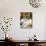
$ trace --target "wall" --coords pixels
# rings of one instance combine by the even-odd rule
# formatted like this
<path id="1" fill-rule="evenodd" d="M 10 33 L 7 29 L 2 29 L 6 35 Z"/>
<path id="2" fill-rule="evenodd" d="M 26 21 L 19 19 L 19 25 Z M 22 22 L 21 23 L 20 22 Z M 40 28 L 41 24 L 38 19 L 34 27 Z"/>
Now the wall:
<path id="1" fill-rule="evenodd" d="M 43 7 L 37 8 L 30 7 L 32 6 L 30 5 L 28 0 L 0 0 L 0 18 L 4 16 L 8 17 L 12 17 L 13 19 L 12 25 L 10 31 L 7 32 L 9 33 L 15 38 L 18 40 L 26 40 L 30 38 L 28 37 L 32 37 L 35 33 L 37 35 L 37 39 L 42 40 L 46 39 L 45 38 L 45 33 L 44 35 L 45 31 L 44 33 L 45 29 L 45 17 L 46 13 L 44 12 L 46 12 L 46 8 L 44 8 L 45 6 L 43 3 Z M 33 16 L 33 25 L 32 29 L 21 29 L 19 23 L 20 25 L 20 12 L 23 12 L 21 11 L 28 12 L 26 11 L 31 12 L 32 12 Z M 0 35 L 2 35 L 2 33 L 5 34 L 1 31 L 0 30 Z M 4 39 L 4 37 L 0 36 L 0 39 Z"/>
<path id="2" fill-rule="evenodd" d="M 44 24 L 45 27 L 44 29 L 45 31 L 44 31 L 44 39 L 46 39 L 46 15 L 45 15 L 45 24 Z M 45 13 L 46 14 L 46 13 Z"/>

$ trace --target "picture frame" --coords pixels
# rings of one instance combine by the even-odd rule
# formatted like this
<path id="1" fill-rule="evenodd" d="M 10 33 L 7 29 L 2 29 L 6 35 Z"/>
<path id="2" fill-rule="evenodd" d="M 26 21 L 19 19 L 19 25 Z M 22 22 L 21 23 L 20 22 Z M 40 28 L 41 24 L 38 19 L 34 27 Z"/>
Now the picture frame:
<path id="1" fill-rule="evenodd" d="M 20 27 L 23 28 L 32 28 L 32 12 L 20 12 Z"/>

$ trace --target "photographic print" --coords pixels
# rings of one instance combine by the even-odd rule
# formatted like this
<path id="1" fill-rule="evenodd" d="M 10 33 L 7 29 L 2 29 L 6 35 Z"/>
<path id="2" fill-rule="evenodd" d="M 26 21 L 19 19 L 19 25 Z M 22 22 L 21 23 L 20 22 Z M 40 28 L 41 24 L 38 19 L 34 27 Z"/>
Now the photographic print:
<path id="1" fill-rule="evenodd" d="M 32 28 L 32 12 L 21 12 L 20 15 L 20 27 L 23 28 Z"/>

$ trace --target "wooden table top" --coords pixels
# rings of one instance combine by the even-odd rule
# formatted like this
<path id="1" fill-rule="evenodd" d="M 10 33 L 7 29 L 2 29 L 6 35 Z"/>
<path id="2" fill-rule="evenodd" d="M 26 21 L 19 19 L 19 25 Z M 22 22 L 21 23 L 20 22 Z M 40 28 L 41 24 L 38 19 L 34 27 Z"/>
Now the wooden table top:
<path id="1" fill-rule="evenodd" d="M 31 40 L 33 41 L 25 40 L 17 40 L 13 42 L 36 42 L 41 43 L 39 42 L 43 43 L 46 43 L 46 40 L 42 40 L 36 41 Z"/>
<path id="2" fill-rule="evenodd" d="M 6 39 L 6 41 L 13 42 L 17 43 L 16 42 L 20 43 L 18 42 L 22 43 L 26 42 L 25 43 L 31 42 L 34 43 L 38 42 L 36 43 L 46 43 L 46 40 L 36 40 L 38 41 L 30 40 L 14 40 Z"/>

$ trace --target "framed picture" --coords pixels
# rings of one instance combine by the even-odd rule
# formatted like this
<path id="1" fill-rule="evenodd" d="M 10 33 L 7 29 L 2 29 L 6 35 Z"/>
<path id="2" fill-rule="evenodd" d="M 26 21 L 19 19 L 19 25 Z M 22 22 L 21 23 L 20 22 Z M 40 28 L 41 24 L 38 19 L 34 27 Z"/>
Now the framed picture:
<path id="1" fill-rule="evenodd" d="M 32 28 L 32 12 L 21 12 L 20 15 L 20 27 L 23 28 Z"/>

